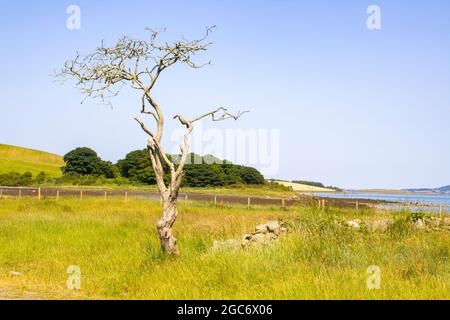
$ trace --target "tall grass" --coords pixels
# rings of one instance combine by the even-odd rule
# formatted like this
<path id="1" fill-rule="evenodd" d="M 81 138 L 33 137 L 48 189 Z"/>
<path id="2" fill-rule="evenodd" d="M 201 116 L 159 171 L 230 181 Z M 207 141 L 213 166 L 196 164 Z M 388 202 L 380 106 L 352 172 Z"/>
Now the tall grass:
<path id="1" fill-rule="evenodd" d="M 352 218 L 376 219 L 378 215 L 370 210 L 357 212 L 346 209 L 333 209 L 322 213 L 311 207 L 303 207 L 287 209 L 258 207 L 249 210 L 239 206 L 212 206 L 208 204 L 194 203 L 187 206 L 180 203 L 180 215 L 175 228 L 182 254 L 179 258 L 167 258 L 161 252 L 154 225 L 160 213 L 160 204 L 154 201 L 135 199 L 124 200 L 111 198 L 106 202 L 100 199 L 68 199 L 39 201 L 31 199 L 17 200 L 0 199 L 0 296 L 11 294 L 26 297 L 30 291 L 43 298 L 170 299 L 440 299 L 450 299 L 449 280 L 450 235 L 448 231 L 432 231 L 418 230 L 397 225 L 384 233 L 370 233 L 343 227 L 335 222 Z M 213 240 L 237 238 L 250 231 L 257 225 L 272 219 L 285 220 L 291 226 L 288 235 L 268 246 L 246 250 L 215 252 L 211 250 Z M 67 275 L 66 270 L 69 265 L 79 265 L 82 273 L 82 290 L 69 291 L 66 286 Z M 371 265 L 378 265 L 381 269 L 382 284 L 380 290 L 368 290 L 366 286 L 366 268 Z M 22 276 L 10 277 L 9 271 L 21 272 Z M 398 221 L 406 221 L 400 212 Z"/>

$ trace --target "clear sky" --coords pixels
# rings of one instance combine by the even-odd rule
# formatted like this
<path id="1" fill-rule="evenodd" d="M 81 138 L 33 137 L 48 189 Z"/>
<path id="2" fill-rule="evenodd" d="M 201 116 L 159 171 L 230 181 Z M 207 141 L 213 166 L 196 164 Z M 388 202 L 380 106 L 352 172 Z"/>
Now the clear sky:
<path id="1" fill-rule="evenodd" d="M 132 118 L 138 113 L 139 102 L 130 90 L 114 102 L 114 110 L 93 100 L 80 106 L 82 97 L 72 84 L 61 85 L 54 83 L 51 74 L 77 53 L 89 53 L 102 39 L 111 44 L 122 34 L 146 38 L 145 27 L 168 27 L 167 38 L 176 39 L 183 35 L 192 39 L 202 34 L 205 26 L 217 24 L 218 28 L 211 38 L 215 43 L 207 54 L 214 66 L 199 70 L 177 67 L 164 74 L 154 94 L 168 117 L 179 112 L 192 117 L 222 105 L 235 109 L 251 109 L 239 122 L 203 123 L 203 130 L 216 127 L 220 131 L 241 129 L 260 130 L 279 130 L 279 168 L 272 178 L 313 180 L 348 188 L 380 188 L 435 187 L 450 184 L 450 1 L 436 1 L 244 1 L 240 0 L 194 1 L 79 1 L 2 1 L 0 9 L 0 50 L 1 64 L 0 143 L 24 146 L 62 154 L 78 146 L 89 146 L 96 150 L 102 158 L 114 161 L 124 156 L 130 150 L 145 148 L 145 137 Z M 68 30 L 66 8 L 73 3 L 81 8 L 81 30 Z M 381 30 L 368 30 L 366 8 L 373 3 L 381 8 Z M 169 137 L 178 124 L 170 120 L 165 143 L 170 144 Z"/>

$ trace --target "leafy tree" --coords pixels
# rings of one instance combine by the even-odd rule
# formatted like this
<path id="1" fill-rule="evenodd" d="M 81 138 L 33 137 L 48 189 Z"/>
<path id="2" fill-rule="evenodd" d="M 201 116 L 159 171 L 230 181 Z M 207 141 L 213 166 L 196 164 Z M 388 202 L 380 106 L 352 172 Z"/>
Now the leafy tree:
<path id="1" fill-rule="evenodd" d="M 64 174 L 72 173 L 76 173 L 80 175 L 89 175 L 100 176 L 102 175 L 108 178 L 114 178 L 118 176 L 118 170 L 114 168 L 113 164 L 107 161 L 103 161 L 97 154 L 94 150 L 84 147 L 80 147 L 82 148 L 77 148 L 71 151 L 64 156 L 64 160 L 66 164 L 62 169 Z"/>
<path id="2" fill-rule="evenodd" d="M 133 181 L 151 185 L 156 184 L 156 180 L 153 168 L 152 167 L 150 157 L 148 151 L 144 150 L 138 150 L 130 152 L 126 155 L 125 159 L 118 161 L 117 166 L 119 168 L 120 172 L 123 177 L 128 178 Z"/>
<path id="3" fill-rule="evenodd" d="M 12 173 L 0 174 L 0 185 L 7 186 L 15 187 L 22 186 L 29 186 L 33 184 L 33 181 L 32 174 L 28 172 L 22 174 L 11 172 Z"/>
<path id="4" fill-rule="evenodd" d="M 252 184 L 257 185 L 264 184 L 265 180 L 263 176 L 258 170 L 254 168 L 241 166 L 239 170 L 241 171 L 240 176 L 244 183 L 247 184 Z"/>
<path id="5" fill-rule="evenodd" d="M 187 162 L 185 166 L 185 174 L 183 178 L 183 186 L 196 187 L 221 186 L 237 184 L 264 184 L 264 177 L 256 169 L 243 166 L 238 166 L 229 162 L 223 161 L 213 156 L 209 155 L 203 157 L 196 154 L 192 153 L 188 155 Z M 117 165 L 119 168 L 122 176 L 134 181 L 146 184 L 155 184 L 156 181 L 154 172 L 150 162 L 150 158 L 146 150 L 137 150 L 129 153 L 123 160 L 118 161 Z M 165 155 L 170 159 L 176 163 L 179 159 L 181 155 Z M 165 175 L 165 182 L 169 179 L 169 175 Z"/>
<path id="6" fill-rule="evenodd" d="M 185 170 L 184 185 L 192 187 L 202 187 L 223 186 L 225 183 L 225 175 L 223 170 L 220 165 L 193 164 L 191 165 L 186 165 Z"/>
<path id="7" fill-rule="evenodd" d="M 49 180 L 49 176 L 44 172 L 40 172 L 35 178 L 35 180 L 34 178 L 36 184 L 42 184 Z"/>

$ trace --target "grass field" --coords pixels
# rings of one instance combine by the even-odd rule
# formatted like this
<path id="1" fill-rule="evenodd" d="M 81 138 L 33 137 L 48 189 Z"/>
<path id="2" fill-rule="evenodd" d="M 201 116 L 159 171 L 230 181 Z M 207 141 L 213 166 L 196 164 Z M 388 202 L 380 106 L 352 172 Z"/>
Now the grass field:
<path id="1" fill-rule="evenodd" d="M 54 177 L 61 176 L 61 171 L 60 169 L 64 164 L 62 157 L 57 155 L 40 151 L 25 148 L 0 144 L 0 173 L 5 173 L 14 172 L 21 173 L 30 172 L 34 176 L 43 171 Z"/>
<path id="2" fill-rule="evenodd" d="M 298 196 L 298 193 L 281 186 L 268 184 L 264 185 L 237 185 L 218 187 L 200 187 L 196 188 L 192 187 L 182 187 L 179 193 L 200 194 L 223 195 L 228 195 L 262 197 L 291 197 Z M 41 187 L 57 188 L 64 189 L 74 189 L 78 190 L 82 189 L 87 190 L 109 190 L 130 191 L 159 192 L 156 185 L 109 185 L 89 186 L 57 185 L 50 184 L 48 185 L 42 185 Z"/>
<path id="3" fill-rule="evenodd" d="M 154 226 L 160 212 L 159 202 L 136 199 L 110 199 L 106 204 L 102 199 L 87 199 L 83 201 L 68 199 L 39 201 L 31 199 L 0 199 L 0 297 L 12 298 L 121 299 L 418 299 L 450 299 L 449 279 L 450 236 L 448 231 L 415 230 L 401 223 L 387 233 L 370 233 L 337 226 L 334 221 L 358 217 L 362 219 L 376 219 L 378 214 L 370 211 L 331 210 L 322 214 L 313 208 L 301 207 L 282 211 L 278 208 L 253 208 L 249 210 L 239 206 L 217 207 L 200 203 L 179 207 L 180 215 L 175 228 L 182 255 L 178 258 L 167 258 L 161 254 Z M 286 236 L 266 247 L 227 252 L 212 252 L 212 241 L 236 238 L 252 230 L 257 225 L 272 219 L 280 219 L 290 222 L 290 231 Z M 380 290 L 368 290 L 366 286 L 366 268 L 371 265 L 378 265 L 381 269 L 382 282 Z M 70 291 L 66 286 L 68 265 L 79 265 L 82 274 L 81 291 Z M 11 276 L 10 271 L 20 272 L 21 276 Z"/>

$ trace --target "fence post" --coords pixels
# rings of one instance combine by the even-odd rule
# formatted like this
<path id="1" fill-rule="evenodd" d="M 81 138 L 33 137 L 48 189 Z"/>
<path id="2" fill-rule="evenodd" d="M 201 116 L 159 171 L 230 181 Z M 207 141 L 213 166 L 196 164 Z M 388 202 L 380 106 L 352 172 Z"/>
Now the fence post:
<path id="1" fill-rule="evenodd" d="M 443 212 L 443 205 L 441 202 L 439 209 L 439 215 L 442 220 Z"/>
<path id="2" fill-rule="evenodd" d="M 0 189 L 0 198 L 3 199 L 3 189 Z"/>
<path id="3" fill-rule="evenodd" d="M 21 197 L 22 190 L 20 187 L 19 190 L 18 198 L 20 201 Z"/>
<path id="4" fill-rule="evenodd" d="M 107 191 L 105 191 L 104 194 L 104 199 L 106 202 L 107 196 Z"/>
<path id="5" fill-rule="evenodd" d="M 59 197 L 60 193 L 58 189 L 56 192 L 56 200 L 59 201 Z"/>
<path id="6" fill-rule="evenodd" d="M 325 210 L 325 199 L 323 199 L 322 202 L 322 209 L 321 209 L 323 213 Z"/>
<path id="7" fill-rule="evenodd" d="M 214 198 L 214 205 L 217 205 L 217 195 L 215 195 Z"/>
<path id="8" fill-rule="evenodd" d="M 188 194 L 185 194 L 185 205 L 188 205 Z"/>
<path id="9" fill-rule="evenodd" d="M 359 210 L 359 203 L 360 202 L 356 201 L 356 211 L 358 214 Z"/>
<path id="10" fill-rule="evenodd" d="M 125 202 L 129 201 L 128 200 L 128 192 L 125 192 Z"/>
<path id="11" fill-rule="evenodd" d="M 251 199 L 252 198 L 248 197 L 248 209 L 250 209 L 251 205 Z"/>
<path id="12" fill-rule="evenodd" d="M 41 188 L 38 188 L 38 200 L 41 200 Z"/>
<path id="13" fill-rule="evenodd" d="M 80 200 L 83 200 L 83 190 L 80 190 Z"/>
<path id="14" fill-rule="evenodd" d="M 284 210 L 285 206 L 285 200 L 286 199 L 282 198 L 282 207 Z"/>

